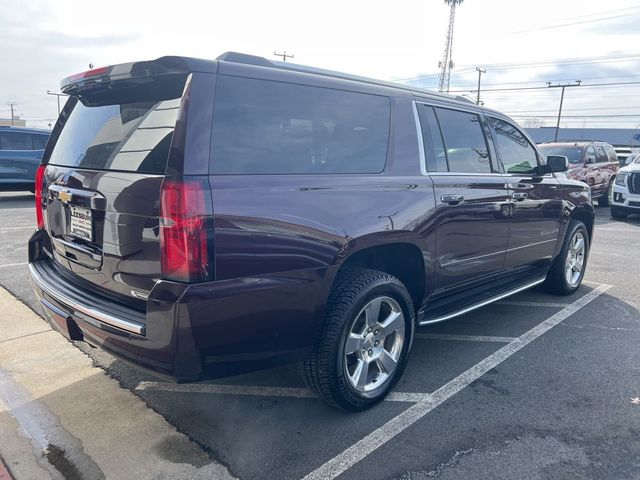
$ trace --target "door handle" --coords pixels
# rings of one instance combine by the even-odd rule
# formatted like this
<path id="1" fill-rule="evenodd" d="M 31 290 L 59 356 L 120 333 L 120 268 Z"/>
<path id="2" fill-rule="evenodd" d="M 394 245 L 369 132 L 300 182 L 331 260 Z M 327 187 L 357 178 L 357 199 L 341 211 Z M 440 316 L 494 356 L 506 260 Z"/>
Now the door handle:
<path id="1" fill-rule="evenodd" d="M 441 196 L 441 201 L 448 204 L 452 205 L 456 205 L 463 202 L 464 201 L 464 197 L 463 195 L 455 194 L 445 194 Z"/>
<path id="2" fill-rule="evenodd" d="M 529 195 L 525 192 L 513 192 L 511 196 L 513 200 L 520 201 L 521 201 L 525 200 L 528 196 Z"/>

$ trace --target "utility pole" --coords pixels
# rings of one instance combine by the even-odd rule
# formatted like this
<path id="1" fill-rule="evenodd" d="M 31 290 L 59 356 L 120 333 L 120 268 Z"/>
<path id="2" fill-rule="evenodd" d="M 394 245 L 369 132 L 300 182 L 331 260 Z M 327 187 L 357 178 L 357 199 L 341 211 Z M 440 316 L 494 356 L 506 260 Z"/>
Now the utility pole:
<path id="1" fill-rule="evenodd" d="M 69 96 L 67 94 L 52 92 L 54 91 L 47 90 L 47 95 L 53 95 L 57 97 L 57 101 L 58 115 L 59 116 L 61 112 L 60 103 L 60 97 L 65 97 Z"/>
<path id="2" fill-rule="evenodd" d="M 14 126 L 14 107 L 18 104 L 14 101 L 9 101 L 11 102 L 7 102 L 7 104 L 10 108 L 11 112 L 11 126 Z"/>
<path id="3" fill-rule="evenodd" d="M 546 82 L 549 88 L 561 88 L 561 96 L 559 109 L 556 128 L 555 134 L 554 141 L 557 141 L 558 139 L 563 102 L 565 90 L 566 87 L 576 87 L 581 85 L 581 80 L 577 80 L 573 83 L 561 84 L 554 85 L 550 82 Z"/>
<path id="4" fill-rule="evenodd" d="M 284 62 L 288 61 L 285 59 L 290 58 L 294 58 L 294 54 L 288 55 L 285 49 L 282 53 L 277 53 L 279 52 L 274 51 L 274 56 L 277 56 L 282 57 L 283 62 Z"/>
<path id="5" fill-rule="evenodd" d="M 476 67 L 476 71 L 478 72 L 478 80 L 477 99 L 477 105 L 480 105 L 480 100 L 481 82 L 481 74 L 486 73 L 486 69 L 482 69 L 478 67 Z"/>
<path id="6" fill-rule="evenodd" d="M 464 1 L 462 0 L 445 0 L 446 4 L 450 5 L 450 11 L 449 22 L 443 57 L 439 64 L 441 70 L 439 82 L 439 92 L 449 92 L 451 70 L 454 65 L 452 58 L 453 36 L 454 30 L 455 14 L 456 6 Z"/>

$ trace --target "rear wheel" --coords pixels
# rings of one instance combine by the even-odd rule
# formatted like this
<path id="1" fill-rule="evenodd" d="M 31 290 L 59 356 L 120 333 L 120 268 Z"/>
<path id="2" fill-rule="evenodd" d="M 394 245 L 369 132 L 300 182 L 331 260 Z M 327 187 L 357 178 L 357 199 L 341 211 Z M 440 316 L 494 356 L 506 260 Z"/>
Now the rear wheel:
<path id="1" fill-rule="evenodd" d="M 579 287 L 583 279 L 586 268 L 589 250 L 589 239 L 588 232 L 584 224 L 580 221 L 573 219 L 570 224 L 566 234 L 560 254 L 558 255 L 548 273 L 543 287 L 550 293 L 561 295 L 569 295 L 575 292 Z"/>
<path id="2" fill-rule="evenodd" d="M 404 370 L 413 335 L 414 313 L 412 300 L 404 285 L 396 278 L 383 272 L 364 269 L 353 269 L 341 274 L 333 288 L 328 302 L 325 322 L 319 338 L 311 355 L 302 365 L 302 372 L 307 384 L 314 393 L 333 406 L 352 411 L 363 410 L 382 400 L 395 384 Z"/>
<path id="3" fill-rule="evenodd" d="M 617 219 L 623 220 L 627 218 L 628 214 L 623 210 L 618 207 L 612 206 L 611 205 L 610 214 L 612 218 Z"/>

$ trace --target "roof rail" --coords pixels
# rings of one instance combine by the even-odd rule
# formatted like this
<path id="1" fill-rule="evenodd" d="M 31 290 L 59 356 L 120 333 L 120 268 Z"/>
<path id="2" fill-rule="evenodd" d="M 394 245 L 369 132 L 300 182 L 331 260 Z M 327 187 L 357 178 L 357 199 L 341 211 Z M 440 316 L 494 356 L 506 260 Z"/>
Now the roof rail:
<path id="1" fill-rule="evenodd" d="M 415 94 L 424 95 L 467 103 L 476 104 L 470 99 L 462 96 L 458 96 L 417 88 L 399 83 L 379 80 L 361 76 L 325 69 L 297 64 L 288 62 L 274 61 L 262 57 L 236 52 L 226 52 L 215 59 L 229 62 L 240 63 L 280 69 L 313 74 L 354 81 L 404 90 L 411 92 Z"/>

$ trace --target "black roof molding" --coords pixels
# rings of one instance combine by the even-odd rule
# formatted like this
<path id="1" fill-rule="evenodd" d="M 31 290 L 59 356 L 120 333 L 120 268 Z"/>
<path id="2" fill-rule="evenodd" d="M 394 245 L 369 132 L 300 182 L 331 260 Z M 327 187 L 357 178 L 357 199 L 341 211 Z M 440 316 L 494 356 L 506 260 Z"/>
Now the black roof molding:
<path id="1" fill-rule="evenodd" d="M 286 62 L 268 60 L 262 57 L 235 52 L 226 52 L 219 56 L 216 60 L 254 65 L 319 75 L 388 87 L 405 90 L 419 96 L 427 96 L 433 98 L 437 98 L 475 104 L 471 99 L 465 97 L 446 94 L 441 93 L 393 82 L 389 82 L 351 74 L 308 66 Z"/>

